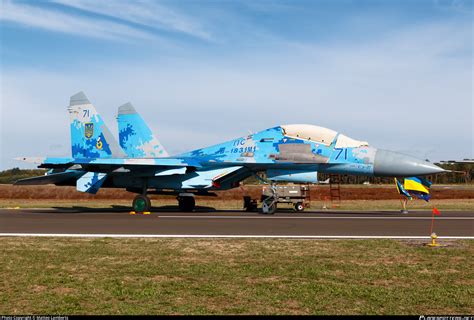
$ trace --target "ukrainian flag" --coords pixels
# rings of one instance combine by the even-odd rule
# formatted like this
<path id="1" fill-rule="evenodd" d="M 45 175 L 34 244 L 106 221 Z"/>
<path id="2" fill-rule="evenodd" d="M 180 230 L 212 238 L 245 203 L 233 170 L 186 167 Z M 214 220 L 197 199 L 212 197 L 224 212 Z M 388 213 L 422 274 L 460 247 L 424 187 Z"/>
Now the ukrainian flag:
<path id="1" fill-rule="evenodd" d="M 398 180 L 397 178 L 394 178 L 397 189 L 399 193 L 400 194 L 405 196 L 409 199 L 412 200 L 412 197 L 403 186 Z"/>
<path id="2" fill-rule="evenodd" d="M 424 178 L 414 177 L 404 178 L 404 187 L 406 191 L 408 191 L 412 194 L 413 194 L 419 198 L 425 200 L 425 201 L 429 201 L 430 197 L 430 188 L 432 184 L 432 183 Z"/>
<path id="3" fill-rule="evenodd" d="M 430 188 L 432 183 L 424 178 L 416 177 L 410 177 L 404 179 L 403 185 L 396 178 L 394 179 L 396 184 L 397 189 L 400 194 L 405 196 L 412 201 L 412 195 L 414 195 L 418 198 L 429 202 L 430 196 Z"/>
<path id="4" fill-rule="evenodd" d="M 409 191 L 416 191 L 428 194 L 430 193 L 429 189 L 431 185 L 431 182 L 427 181 L 426 179 L 415 177 L 404 178 L 404 188 Z"/>

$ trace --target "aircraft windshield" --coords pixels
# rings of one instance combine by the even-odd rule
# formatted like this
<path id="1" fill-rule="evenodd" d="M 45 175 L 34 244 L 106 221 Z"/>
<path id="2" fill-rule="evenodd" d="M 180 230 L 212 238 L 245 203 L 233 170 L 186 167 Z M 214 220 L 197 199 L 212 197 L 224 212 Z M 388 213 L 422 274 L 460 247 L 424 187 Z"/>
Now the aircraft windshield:
<path id="1" fill-rule="evenodd" d="M 357 147 L 366 146 L 370 145 L 365 141 L 361 141 L 353 139 L 342 134 L 340 134 L 336 143 L 336 148 L 347 147 Z"/>

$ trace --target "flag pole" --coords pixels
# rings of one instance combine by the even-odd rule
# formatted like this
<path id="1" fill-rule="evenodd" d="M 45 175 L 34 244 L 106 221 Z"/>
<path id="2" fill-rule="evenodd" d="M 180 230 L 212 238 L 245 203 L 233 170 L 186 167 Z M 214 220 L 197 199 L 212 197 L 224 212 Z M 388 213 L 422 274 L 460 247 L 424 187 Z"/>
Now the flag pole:
<path id="1" fill-rule="evenodd" d="M 435 207 L 433 207 L 432 212 L 432 217 L 431 230 L 431 234 L 433 233 L 434 223 L 434 216 L 436 215 L 440 215 L 440 211 Z"/>
<path id="2" fill-rule="evenodd" d="M 441 246 L 435 242 L 438 237 L 434 232 L 433 234 L 434 222 L 434 217 L 436 213 L 436 215 L 440 215 L 440 214 L 439 210 L 435 207 L 433 207 L 432 214 L 431 231 L 430 235 L 431 239 L 431 243 L 426 245 L 432 247 L 436 247 Z"/>
<path id="3" fill-rule="evenodd" d="M 431 225 L 430 236 L 433 232 L 434 222 L 434 211 L 432 211 L 432 218 Z"/>

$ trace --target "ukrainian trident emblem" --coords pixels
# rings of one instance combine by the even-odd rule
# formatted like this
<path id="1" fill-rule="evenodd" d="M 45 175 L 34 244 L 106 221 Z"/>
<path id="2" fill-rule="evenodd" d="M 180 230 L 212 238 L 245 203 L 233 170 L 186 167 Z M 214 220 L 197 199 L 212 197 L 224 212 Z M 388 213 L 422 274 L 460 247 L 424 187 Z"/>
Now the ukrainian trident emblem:
<path id="1" fill-rule="evenodd" d="M 94 130 L 94 124 L 92 123 L 85 123 L 84 126 L 85 126 L 85 130 L 84 133 L 86 138 L 89 139 L 93 136 Z"/>

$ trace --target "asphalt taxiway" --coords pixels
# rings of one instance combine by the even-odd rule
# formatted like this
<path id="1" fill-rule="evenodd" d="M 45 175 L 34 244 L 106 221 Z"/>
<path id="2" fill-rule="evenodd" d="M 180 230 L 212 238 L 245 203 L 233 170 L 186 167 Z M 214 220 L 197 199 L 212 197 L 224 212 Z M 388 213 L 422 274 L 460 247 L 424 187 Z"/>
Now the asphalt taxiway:
<path id="1" fill-rule="evenodd" d="M 430 235 L 431 219 L 431 212 L 415 211 L 405 215 L 394 211 L 355 212 L 337 211 L 331 212 L 325 211 L 296 213 L 290 212 L 278 212 L 274 215 L 264 215 L 239 211 L 217 211 L 210 208 L 198 208 L 196 212 L 182 213 L 172 208 L 156 208 L 150 215 L 130 215 L 126 208 L 104 209 L 69 208 L 43 209 L 0 209 L 0 236 L 19 235 L 54 236 L 67 236 L 168 237 L 272 237 L 295 238 L 426 238 Z M 435 217 L 434 231 L 442 238 L 474 239 L 474 212 L 458 212 L 452 211 Z"/>

